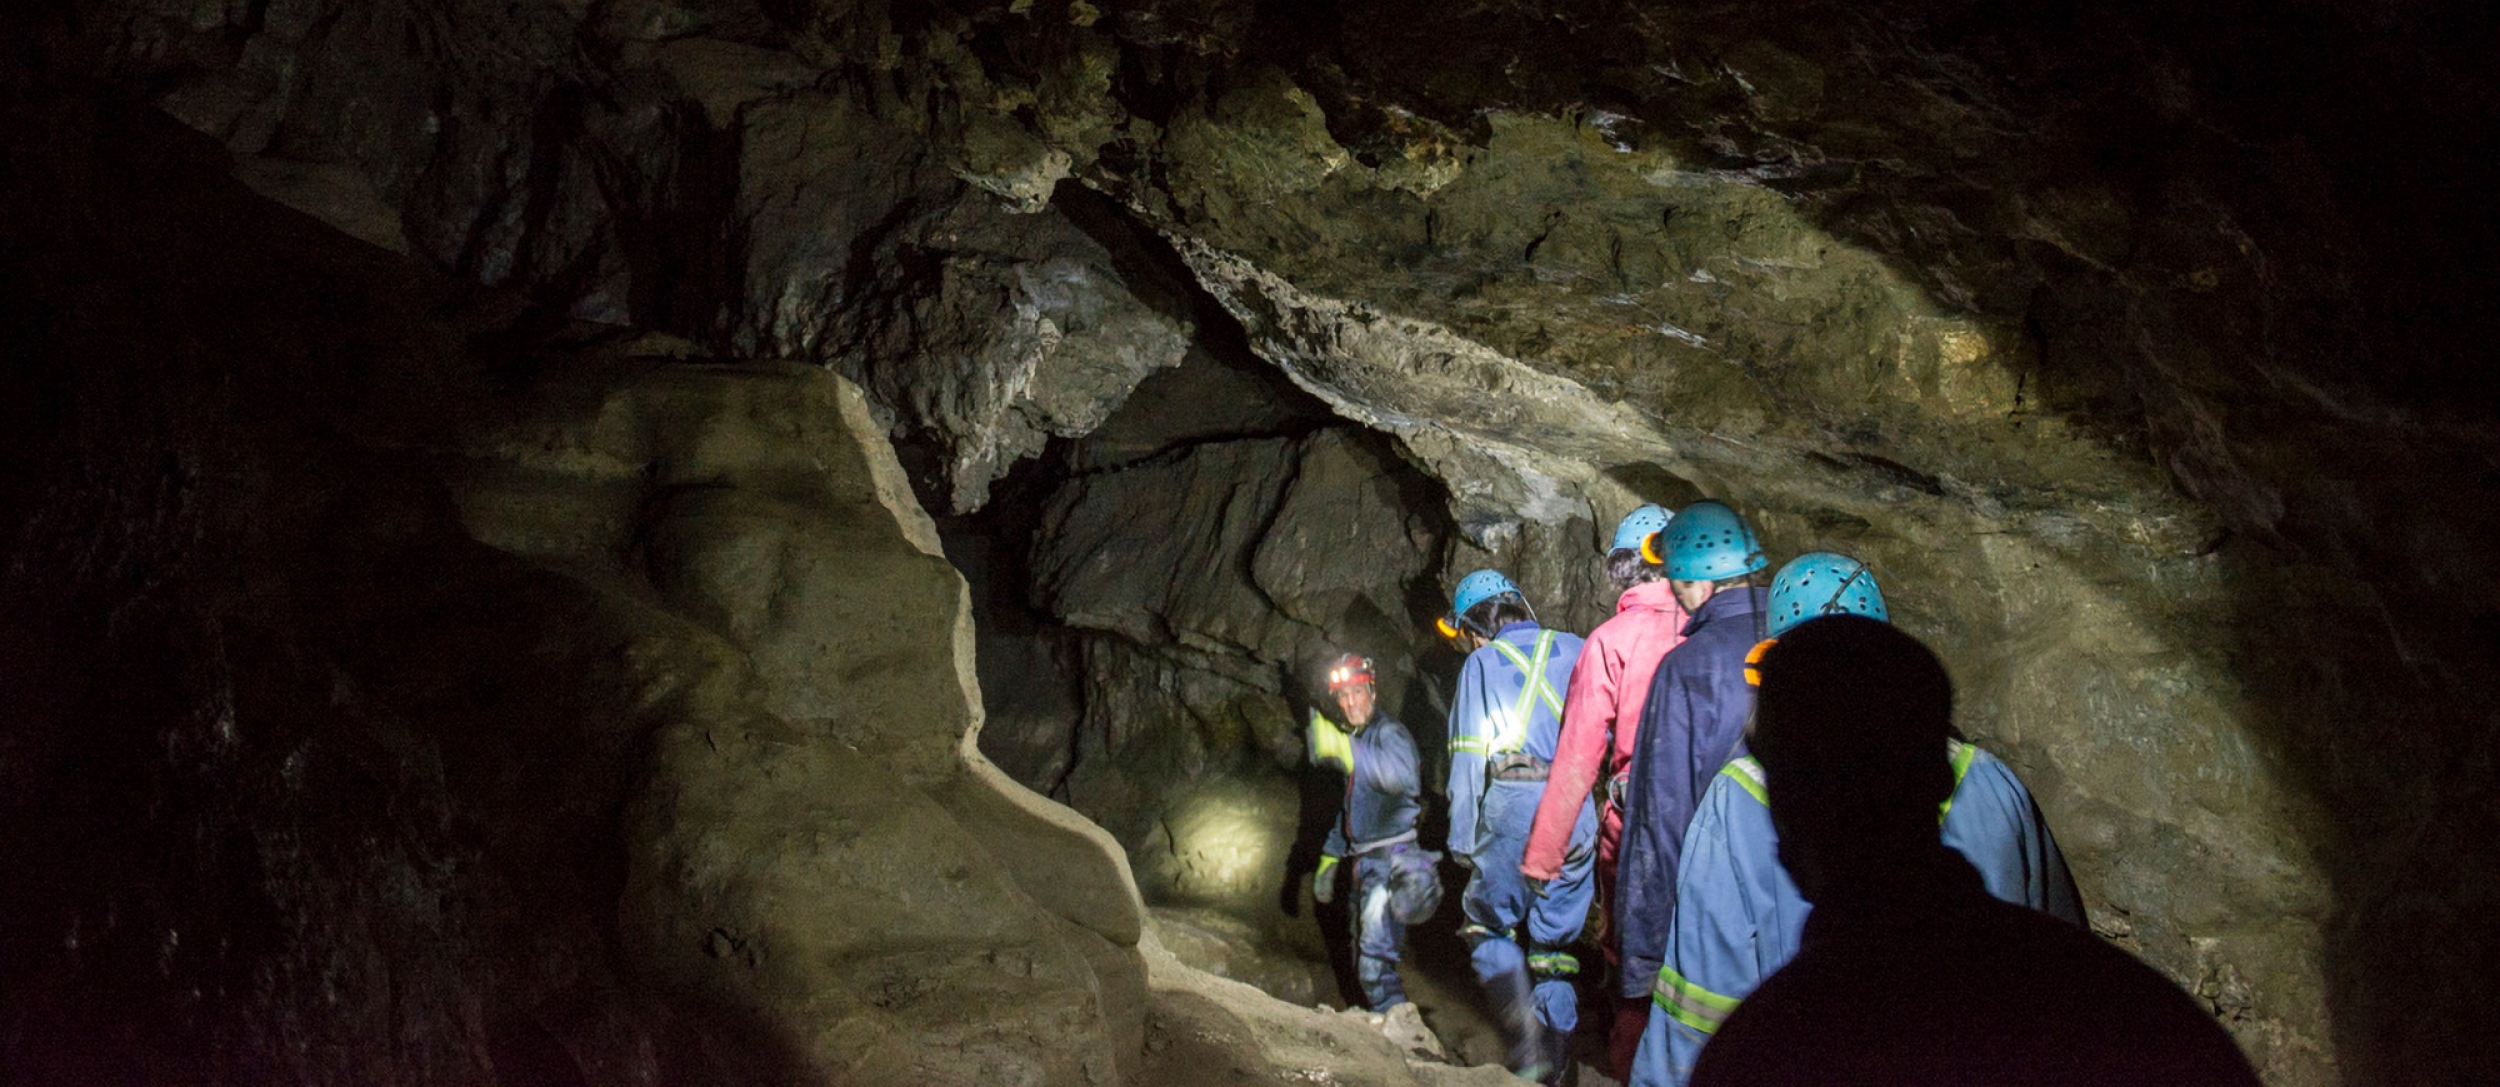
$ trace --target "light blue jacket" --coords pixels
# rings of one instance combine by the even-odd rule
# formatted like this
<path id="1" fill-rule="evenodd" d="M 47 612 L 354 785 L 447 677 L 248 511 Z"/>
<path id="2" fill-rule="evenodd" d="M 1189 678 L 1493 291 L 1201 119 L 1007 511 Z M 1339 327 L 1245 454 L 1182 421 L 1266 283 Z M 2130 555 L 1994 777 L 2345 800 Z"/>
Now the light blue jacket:
<path id="1" fill-rule="evenodd" d="M 1490 767 L 1502 755 L 1524 753 L 1550 763 L 1555 752 L 1568 680 L 1583 646 L 1580 636 L 1545 630 L 1533 623 L 1521 622 L 1502 627 L 1492 642 L 1472 653 L 1462 667 L 1449 725 L 1451 760 L 1447 792 L 1450 799 L 1449 852 L 1471 863 L 1485 834 L 1479 825 L 1480 802 L 1490 783 Z"/>
<path id="2" fill-rule="evenodd" d="M 1707 790 L 1684 839 L 1676 911 L 1631 1082 L 1636 1087 L 1686 1084 L 1703 1045 L 1740 1001 L 1796 954 L 1809 909 L 1779 861 L 1761 765 L 1749 756 L 1731 761 Z M 2007 766 L 1981 749 L 1956 741 L 1950 746 L 1957 787 L 1940 814 L 1942 841 L 1973 864 L 1990 894 L 2082 925 L 2083 908 L 2065 864 L 2032 797 Z"/>

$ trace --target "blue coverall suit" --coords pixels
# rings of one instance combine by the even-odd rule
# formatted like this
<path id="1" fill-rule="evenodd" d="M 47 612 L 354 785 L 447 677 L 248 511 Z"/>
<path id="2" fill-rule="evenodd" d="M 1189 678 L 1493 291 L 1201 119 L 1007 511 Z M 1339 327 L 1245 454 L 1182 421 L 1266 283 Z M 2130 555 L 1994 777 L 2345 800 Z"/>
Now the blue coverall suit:
<path id="1" fill-rule="evenodd" d="M 1579 964 L 1565 949 L 1580 933 L 1592 895 L 1597 814 L 1593 802 L 1584 802 L 1570 837 L 1560 875 L 1536 895 L 1519 868 L 1558 737 L 1566 685 L 1582 647 L 1582 638 L 1523 622 L 1507 625 L 1468 658 L 1461 673 L 1450 726 L 1451 741 L 1449 850 L 1474 870 L 1461 904 L 1467 919 L 1460 932 L 1471 944 L 1473 965 L 1509 1032 L 1512 1071 L 1540 1070 L 1552 1078 L 1562 1071 L 1563 1046 L 1577 1023 L 1576 997 L 1570 980 Z"/>
<path id="2" fill-rule="evenodd" d="M 1724 767 L 1705 795 L 1685 835 L 1677 901 L 1664 968 L 1657 974 L 1652 1006 L 1630 1082 L 1637 1087 L 1687 1084 L 1702 1046 L 1743 999 L 1797 953 L 1810 909 L 1780 863 L 1762 767 L 1751 757 L 1739 757 Z M 1940 810 L 1941 840 L 1971 862 L 1991 896 L 2031 907 L 2080 925 L 2084 913 L 2068 869 L 2032 797 L 2007 766 L 1981 749 L 1956 741 L 1949 747 L 1956 789 Z"/>
<path id="3" fill-rule="evenodd" d="M 1344 805 L 1323 846 L 1324 857 L 1352 857 L 1355 894 L 1349 914 L 1356 951 L 1356 971 L 1370 1008 L 1383 1010 L 1408 1000 L 1397 971 L 1405 924 L 1391 909 L 1391 876 L 1401 865 L 1432 870 L 1433 860 L 1418 847 L 1416 826 L 1420 805 L 1419 758 L 1410 733 L 1400 722 L 1378 713 L 1371 722 L 1351 737 L 1352 762 Z"/>
<path id="4" fill-rule="evenodd" d="M 1744 677 L 1745 657 L 1763 637 L 1767 589 L 1719 590 L 1696 611 L 1686 627 L 1686 640 L 1668 653 L 1655 673 L 1636 739 L 1622 803 L 1624 818 L 1616 881 L 1622 962 L 1621 996 L 1646 997 L 1660 967 L 1675 905 L 1676 875 L 1685 831 L 1699 800 L 1740 743 L 1754 703 L 1754 690 Z"/>

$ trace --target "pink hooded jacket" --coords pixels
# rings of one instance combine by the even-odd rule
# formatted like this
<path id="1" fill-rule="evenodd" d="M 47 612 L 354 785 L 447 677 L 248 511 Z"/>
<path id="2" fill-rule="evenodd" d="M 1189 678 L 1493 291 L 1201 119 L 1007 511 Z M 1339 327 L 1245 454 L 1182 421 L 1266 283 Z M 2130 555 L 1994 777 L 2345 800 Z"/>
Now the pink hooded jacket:
<path id="1" fill-rule="evenodd" d="M 1636 584 L 1619 597 L 1616 614 L 1589 634 L 1569 682 L 1556 752 L 1519 868 L 1528 877 L 1550 880 L 1558 876 L 1566 847 L 1584 799 L 1589 796 L 1602 770 L 1616 776 L 1626 772 L 1652 678 L 1667 652 L 1680 643 L 1689 618 L 1674 598 L 1666 580 Z M 1611 862 L 1620 815 L 1608 804 L 1603 813 L 1601 852 Z"/>

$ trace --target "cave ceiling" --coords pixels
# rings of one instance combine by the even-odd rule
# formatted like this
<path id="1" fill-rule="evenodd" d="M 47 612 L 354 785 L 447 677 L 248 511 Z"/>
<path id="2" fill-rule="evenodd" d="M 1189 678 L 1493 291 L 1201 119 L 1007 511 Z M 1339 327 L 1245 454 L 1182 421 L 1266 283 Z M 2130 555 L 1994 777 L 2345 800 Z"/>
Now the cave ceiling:
<path id="1" fill-rule="evenodd" d="M 1581 630 L 1604 615 L 1583 559 L 1639 500 L 1724 496 L 1757 514 L 1776 552 L 1842 547 L 1883 568 L 1900 618 L 1955 665 L 1967 731 L 2010 755 L 2074 845 L 2100 929 L 2179 978 L 2228 1021 L 2274 1083 L 2446 1078 L 2481 1055 L 2415 1018 L 2391 977 L 2430 977 L 2433 1019 L 2461 1025 L 2486 1012 L 2461 977 L 2500 950 L 2476 910 L 2492 901 L 2491 729 L 2491 559 L 2500 455 L 2479 288 L 2496 221 L 2477 204 L 2494 134 L 2490 17 L 2419 4 L 1542 3 L 1062 2 L 82 0 L 23 9 L 20 100 L 85 95 L 164 113 L 218 144 L 237 182 L 346 235 L 507 299 L 515 314 L 663 333 L 677 355 L 804 360 L 856 382 L 935 513 L 974 516 L 1033 459 L 1059 457 L 1076 482 L 1049 501 L 1031 606 L 1089 633 L 1095 680 L 1225 705 L 1269 749 L 1291 735 L 1281 676 L 1334 635 L 1398 627 L 1455 567 L 1505 562 Z M 1273 368 L 1293 389 L 1251 415 L 1158 433 L 1120 411 L 1213 355 Z M 1341 510 L 1296 483 L 1333 472 L 1357 492 L 1372 565 L 1330 582 L 1320 545 L 1257 542 L 1279 510 L 1316 540 Z M 1258 506 L 1202 539 L 1182 538 L 1203 492 Z M 1188 569 L 1233 561 L 1244 574 L 1216 590 L 1174 594 Z M 2410 925 L 2468 953 L 2445 965 L 2385 934 Z M 1156 517 L 1173 524 L 1162 552 L 1115 542 Z M 1413 473 L 1432 479 L 1440 509 L 1413 509 Z"/>

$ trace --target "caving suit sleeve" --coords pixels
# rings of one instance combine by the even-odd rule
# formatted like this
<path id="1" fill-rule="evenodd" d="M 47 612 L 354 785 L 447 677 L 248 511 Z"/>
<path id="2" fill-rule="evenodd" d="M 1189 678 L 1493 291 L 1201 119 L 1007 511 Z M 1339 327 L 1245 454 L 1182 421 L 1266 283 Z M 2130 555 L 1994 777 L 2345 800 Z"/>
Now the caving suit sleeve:
<path id="1" fill-rule="evenodd" d="M 1355 787 L 1376 793 L 1412 797 L 1420 795 L 1419 757 L 1410 734 L 1402 727 L 1384 723 L 1380 726 L 1381 734 L 1367 749 L 1358 749 Z"/>
<path id="2" fill-rule="evenodd" d="M 1487 786 L 1489 751 L 1502 726 L 1497 716 L 1504 704 L 1494 689 L 1494 673 L 1508 669 L 1496 651 L 1487 646 L 1472 653 L 1462 667 L 1449 721 L 1450 760 L 1447 784 L 1449 803 L 1448 852 L 1472 865 L 1478 845 L 1478 819 L 1480 802 Z"/>
<path id="3" fill-rule="evenodd" d="M 1951 749 L 1959 782 L 1942 815 L 1942 841 L 1965 857 L 1979 872 L 1989 894 L 2005 901 L 2029 906 L 2081 926 L 2085 916 L 2071 874 L 2034 799 L 2013 772 L 2000 759 L 1973 745 L 1956 742 Z"/>
<path id="4" fill-rule="evenodd" d="M 1776 833 L 1771 824 L 1758 764 L 1741 758 L 1710 785 L 1685 835 L 1676 908 L 1631 1083 L 1651 1087 L 1687 1084 L 1701 1050 L 1729 1014 L 1771 974 L 1795 955 L 1809 909 L 1778 862 Z"/>
<path id="5" fill-rule="evenodd" d="M 1321 852 L 1324 857 L 1342 858 L 1348 853 L 1350 846 L 1345 830 L 1345 820 L 1341 811 L 1339 818 L 1332 821 L 1330 830 L 1323 844 Z"/>
<path id="6" fill-rule="evenodd" d="M 1519 869 L 1530 878 L 1550 880 L 1558 877 L 1584 802 L 1591 793 L 1612 742 L 1621 678 L 1620 662 L 1602 641 L 1603 628 L 1584 643 L 1568 679 L 1564 709 L 1555 751 Z"/>

